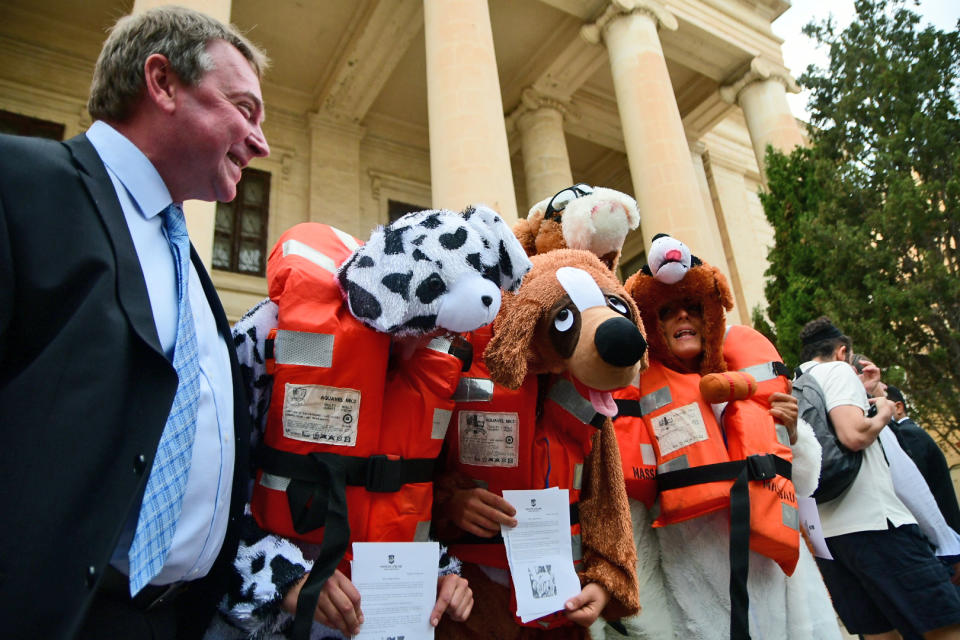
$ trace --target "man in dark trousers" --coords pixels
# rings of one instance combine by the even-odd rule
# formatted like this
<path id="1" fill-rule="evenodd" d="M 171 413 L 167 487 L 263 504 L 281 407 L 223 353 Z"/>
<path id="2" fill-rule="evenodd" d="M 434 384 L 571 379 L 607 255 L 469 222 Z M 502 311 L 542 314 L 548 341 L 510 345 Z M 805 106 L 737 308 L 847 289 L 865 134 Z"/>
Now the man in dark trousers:
<path id="1" fill-rule="evenodd" d="M 947 524 L 960 534 L 960 509 L 945 456 L 932 437 L 908 416 L 906 403 L 903 394 L 897 387 L 887 386 L 886 397 L 894 403 L 894 413 L 889 425 L 894 432 L 901 446 L 914 462 L 927 483 Z"/>
<path id="2" fill-rule="evenodd" d="M 4 603 L 4 638 L 166 638 L 200 636 L 224 589 L 236 548 L 236 523 L 245 503 L 248 481 L 248 419 L 227 320 L 208 275 L 188 241 L 180 205 L 186 199 L 233 200 L 243 166 L 269 152 L 261 127 L 263 110 L 259 79 L 267 58 L 234 28 L 187 9 L 164 7 L 120 18 L 106 41 L 96 65 L 88 108 L 95 122 L 86 133 L 63 143 L 0 135 L 0 490 L 0 602 Z"/>

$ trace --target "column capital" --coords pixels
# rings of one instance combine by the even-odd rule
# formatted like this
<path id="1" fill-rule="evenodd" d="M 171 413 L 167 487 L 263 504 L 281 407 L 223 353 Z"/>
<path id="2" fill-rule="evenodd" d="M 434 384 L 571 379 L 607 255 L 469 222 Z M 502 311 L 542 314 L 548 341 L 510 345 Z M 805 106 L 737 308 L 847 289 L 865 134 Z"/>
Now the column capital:
<path id="1" fill-rule="evenodd" d="M 799 93 L 800 89 L 795 80 L 784 66 L 761 56 L 752 58 L 751 62 L 732 76 L 737 79 L 721 87 L 719 91 L 722 98 L 730 104 L 737 104 L 740 93 L 746 87 L 755 82 L 775 81 L 781 83 L 789 93 Z"/>
<path id="2" fill-rule="evenodd" d="M 674 15 L 658 0 L 611 0 L 601 15 L 593 23 L 589 23 L 582 26 L 580 32 L 581 37 L 591 44 L 601 44 L 603 40 L 603 35 L 606 28 L 610 23 L 623 16 L 635 14 L 642 14 L 652 19 L 658 29 L 665 28 L 670 31 L 677 31 L 678 23 Z"/>
<path id="3" fill-rule="evenodd" d="M 549 109 L 559 112 L 563 119 L 575 121 L 579 120 L 579 116 L 567 101 L 551 96 L 532 87 L 528 87 L 521 93 L 521 103 L 507 116 L 506 121 L 508 130 L 515 127 L 519 129 L 523 127 L 522 121 L 526 120 L 525 116 L 541 109 Z"/>

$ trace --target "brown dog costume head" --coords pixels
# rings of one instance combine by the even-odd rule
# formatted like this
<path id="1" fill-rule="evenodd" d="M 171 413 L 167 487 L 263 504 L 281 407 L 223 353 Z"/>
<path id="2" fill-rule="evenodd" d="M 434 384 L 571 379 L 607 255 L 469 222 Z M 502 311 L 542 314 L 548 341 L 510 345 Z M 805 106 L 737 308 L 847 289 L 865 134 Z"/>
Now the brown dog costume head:
<path id="1" fill-rule="evenodd" d="M 699 260 L 682 242 L 664 234 L 657 234 L 648 250 L 648 264 L 639 272 L 628 278 L 625 287 L 639 307 L 649 341 L 650 355 L 669 367 L 683 371 L 683 365 L 670 351 L 659 317 L 661 310 L 670 303 L 686 299 L 700 303 L 703 314 L 703 356 L 699 373 L 703 375 L 727 371 L 722 351 L 725 331 L 725 312 L 733 308 L 733 297 L 725 276 L 716 268 Z"/>
<path id="2" fill-rule="evenodd" d="M 618 280 L 593 253 L 584 250 L 562 249 L 531 257 L 533 267 L 515 293 L 505 295 L 493 328 L 493 336 L 483 355 L 493 381 L 509 388 L 518 388 L 528 374 L 567 372 L 591 390 L 591 400 L 598 412 L 609 415 L 616 412 L 609 391 L 627 386 L 647 364 L 646 342 L 638 309 Z"/>
<path id="3" fill-rule="evenodd" d="M 578 183 L 562 190 L 556 194 L 537 203 L 530 209 L 526 218 L 518 221 L 512 229 L 529 257 L 553 250 L 565 248 L 589 250 L 598 256 L 610 270 L 615 269 L 627 234 L 639 225 L 639 217 L 636 202 L 632 197 L 612 189 Z"/>

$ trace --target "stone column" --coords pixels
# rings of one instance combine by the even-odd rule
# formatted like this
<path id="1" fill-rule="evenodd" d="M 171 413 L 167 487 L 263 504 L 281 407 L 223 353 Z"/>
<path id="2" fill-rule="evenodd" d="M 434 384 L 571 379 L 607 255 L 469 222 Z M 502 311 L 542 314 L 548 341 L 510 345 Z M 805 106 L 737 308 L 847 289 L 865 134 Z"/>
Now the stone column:
<path id="1" fill-rule="evenodd" d="M 216 208 L 216 202 L 208 202 L 197 200 L 191 200 L 184 203 L 184 211 L 188 232 L 192 243 L 208 271 L 211 267 Z M 135 0 L 133 5 L 132 14 L 160 6 L 174 4 L 187 7 L 201 12 L 225 23 L 229 23 L 231 14 L 231 0 Z"/>
<path id="2" fill-rule="evenodd" d="M 786 96 L 787 90 L 794 94 L 800 89 L 785 68 L 761 57 L 756 57 L 735 81 L 722 87 L 720 91 L 722 97 L 732 104 L 737 104 L 742 108 L 758 164 L 765 183 L 765 158 L 767 145 L 787 154 L 795 147 L 803 144 L 803 138 L 796 120 L 790 111 Z"/>
<path id="3" fill-rule="evenodd" d="M 510 225 L 518 219 L 506 131 L 487 0 L 424 0 L 424 21 L 426 52 L 432 197 L 434 207 L 460 210 L 469 204 L 484 203 L 500 213 Z"/>
<path id="4" fill-rule="evenodd" d="M 520 106 L 511 115 L 509 119 L 514 121 L 521 135 L 521 150 L 523 159 L 528 203 L 529 207 L 571 185 L 573 181 L 563 127 L 563 121 L 568 109 L 562 102 L 543 95 L 530 87 L 523 92 Z"/>
<path id="5" fill-rule="evenodd" d="M 310 138 L 309 204 L 309 220 L 331 225 L 361 238 L 367 238 L 370 228 L 360 229 L 360 144 L 366 129 L 344 118 L 337 118 L 326 112 L 315 112 L 308 115 Z"/>
<path id="6" fill-rule="evenodd" d="M 724 265 L 726 261 L 719 239 L 710 232 L 708 213 L 705 209 L 658 34 L 658 28 L 677 30 L 677 19 L 655 0 L 613 0 L 597 21 L 582 28 L 581 35 L 590 42 L 605 44 L 608 51 L 624 138 L 635 194 L 641 218 L 641 229 L 647 243 L 658 232 L 668 233 L 686 243 L 696 255 L 713 265 Z"/>

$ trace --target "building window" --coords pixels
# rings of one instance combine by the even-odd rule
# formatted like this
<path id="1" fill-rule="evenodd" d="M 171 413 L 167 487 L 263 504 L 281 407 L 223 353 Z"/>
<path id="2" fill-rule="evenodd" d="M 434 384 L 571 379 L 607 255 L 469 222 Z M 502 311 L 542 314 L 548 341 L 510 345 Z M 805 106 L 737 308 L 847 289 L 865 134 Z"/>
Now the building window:
<path id="1" fill-rule="evenodd" d="M 392 223 L 407 213 L 415 212 L 423 210 L 423 207 L 390 199 L 392 200 L 388 200 L 388 223 Z"/>
<path id="2" fill-rule="evenodd" d="M 269 172 L 246 168 L 238 185 L 236 198 L 230 203 L 217 203 L 213 255 L 213 268 L 251 275 L 265 275 L 267 227 L 269 204 L 270 176 Z"/>
<path id="3" fill-rule="evenodd" d="M 63 124 L 26 116 L 3 110 L 0 110 L 0 133 L 15 135 L 41 137 L 56 140 L 63 140 L 64 130 Z"/>

